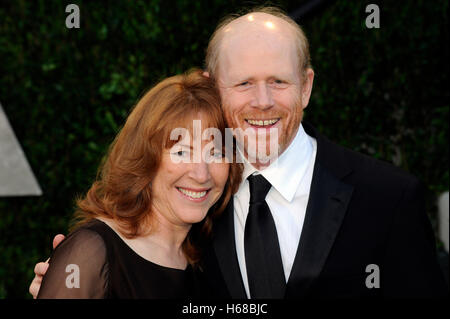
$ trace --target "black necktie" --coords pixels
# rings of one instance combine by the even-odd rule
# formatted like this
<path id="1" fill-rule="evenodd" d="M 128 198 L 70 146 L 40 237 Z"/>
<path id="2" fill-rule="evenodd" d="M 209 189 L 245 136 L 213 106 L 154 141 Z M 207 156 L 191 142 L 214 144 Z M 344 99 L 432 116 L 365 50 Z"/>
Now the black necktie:
<path id="1" fill-rule="evenodd" d="M 267 194 L 272 185 L 261 175 L 253 175 L 248 178 L 250 186 L 250 201 L 249 212 L 246 220 L 244 238 L 244 243 L 246 266 L 251 298 L 283 298 L 286 284 L 277 233 L 274 221 L 269 208 L 265 200 Z"/>

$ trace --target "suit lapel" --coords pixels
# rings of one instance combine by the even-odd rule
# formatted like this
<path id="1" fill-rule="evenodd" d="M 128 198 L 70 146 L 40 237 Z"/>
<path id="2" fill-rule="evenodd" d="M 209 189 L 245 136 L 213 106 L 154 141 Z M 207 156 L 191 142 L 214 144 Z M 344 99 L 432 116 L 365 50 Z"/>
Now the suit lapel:
<path id="1" fill-rule="evenodd" d="M 232 298 L 239 299 L 245 299 L 247 298 L 238 262 L 235 243 L 234 220 L 234 210 L 233 199 L 231 199 L 220 219 L 215 222 L 214 233 L 214 247 L 216 255 L 222 274 Z"/>
<path id="2" fill-rule="evenodd" d="M 309 199 L 306 211 L 305 219 L 299 244 L 287 285 L 285 297 L 290 298 L 297 298 L 305 296 L 315 279 L 319 276 L 331 249 L 343 220 L 353 192 L 353 186 L 345 183 L 341 179 L 350 173 L 351 169 L 347 167 L 345 159 L 341 157 L 342 152 L 333 144 L 322 137 L 309 124 L 304 124 L 305 129 L 309 135 L 315 137 L 317 142 L 317 151 Z"/>
<path id="3" fill-rule="evenodd" d="M 353 187 L 339 181 L 326 170 L 319 165 L 321 164 L 316 164 L 310 194 L 310 199 L 308 203 L 302 233 L 294 262 L 288 282 L 286 292 L 286 297 L 303 297 L 312 283 L 319 275 L 324 265 L 335 239 L 346 212 L 348 203 L 351 197 Z"/>

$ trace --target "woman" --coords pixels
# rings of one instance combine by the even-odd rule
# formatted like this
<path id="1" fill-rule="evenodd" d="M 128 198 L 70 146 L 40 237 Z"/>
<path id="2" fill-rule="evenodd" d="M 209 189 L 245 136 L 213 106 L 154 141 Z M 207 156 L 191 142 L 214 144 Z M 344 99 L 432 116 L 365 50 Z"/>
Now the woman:
<path id="1" fill-rule="evenodd" d="M 237 189 L 241 178 L 241 168 L 236 164 L 230 164 L 222 157 L 223 149 L 212 148 L 215 161 L 207 161 L 203 158 L 198 162 L 192 161 L 193 154 L 190 136 L 193 136 L 193 120 L 200 120 L 202 130 L 213 127 L 220 130 L 222 138 L 225 139 L 225 126 L 220 103 L 220 97 L 211 80 L 201 75 L 201 71 L 195 70 L 183 75 L 179 75 L 163 80 L 143 96 L 129 116 L 124 126 L 114 141 L 102 166 L 98 180 L 94 182 L 85 197 L 77 201 L 78 208 L 75 229 L 55 250 L 50 260 L 50 265 L 41 285 L 38 298 L 181 298 L 198 295 L 201 291 L 201 282 L 198 278 L 201 254 L 200 244 L 207 239 L 210 232 L 213 215 L 221 213 L 232 195 Z M 186 128 L 188 133 L 174 140 L 171 134 L 176 128 Z M 210 142 L 224 146 L 224 140 L 201 141 L 203 154 Z"/>

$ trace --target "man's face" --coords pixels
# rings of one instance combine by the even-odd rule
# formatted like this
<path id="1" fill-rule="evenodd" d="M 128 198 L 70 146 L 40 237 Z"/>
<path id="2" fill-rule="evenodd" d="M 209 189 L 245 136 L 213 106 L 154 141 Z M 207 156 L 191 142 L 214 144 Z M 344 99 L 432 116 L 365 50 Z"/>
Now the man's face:
<path id="1" fill-rule="evenodd" d="M 224 36 L 219 57 L 218 71 L 216 76 L 222 99 L 225 118 L 229 126 L 243 130 L 250 129 L 258 136 L 265 130 L 268 143 L 270 127 L 278 129 L 278 150 L 280 154 L 284 151 L 294 138 L 301 121 L 304 109 L 309 101 L 309 91 L 306 100 L 303 91 L 303 81 L 299 71 L 297 53 L 290 32 L 281 33 L 283 28 L 262 30 L 250 30 L 236 26 L 232 34 Z M 248 156 L 251 148 L 256 149 L 256 145 L 250 143 L 245 142 L 244 153 Z"/>

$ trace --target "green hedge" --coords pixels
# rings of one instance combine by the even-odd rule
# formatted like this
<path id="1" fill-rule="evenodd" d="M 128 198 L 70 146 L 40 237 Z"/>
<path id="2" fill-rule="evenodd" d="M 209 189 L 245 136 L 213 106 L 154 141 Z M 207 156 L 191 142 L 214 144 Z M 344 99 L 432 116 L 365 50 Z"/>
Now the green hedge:
<path id="1" fill-rule="evenodd" d="M 81 10 L 81 29 L 65 28 L 65 2 L 41 1 L 15 1 L 0 4 L 0 100 L 44 192 L 42 197 L 0 198 L 0 298 L 28 298 L 28 286 L 33 276 L 33 265 L 50 254 L 51 240 L 56 233 L 65 233 L 72 213 L 74 196 L 87 191 L 93 179 L 102 156 L 133 105 L 142 93 L 158 80 L 195 66 L 202 66 L 205 48 L 209 37 L 221 16 L 240 7 L 239 1 L 216 0 L 212 1 L 118 1 L 106 3 L 102 1 L 76 1 Z M 448 112 L 449 106 L 448 73 L 449 67 L 448 2 L 402 1 L 378 2 L 381 12 L 381 29 L 365 28 L 365 2 L 336 1 L 330 3 L 300 23 L 310 40 L 312 60 L 316 75 L 312 98 L 305 117 L 333 140 L 363 153 L 392 162 L 419 177 L 429 189 L 427 208 L 433 220 L 437 193 L 448 189 Z M 273 2 L 291 12 L 299 5 L 294 1 Z"/>

